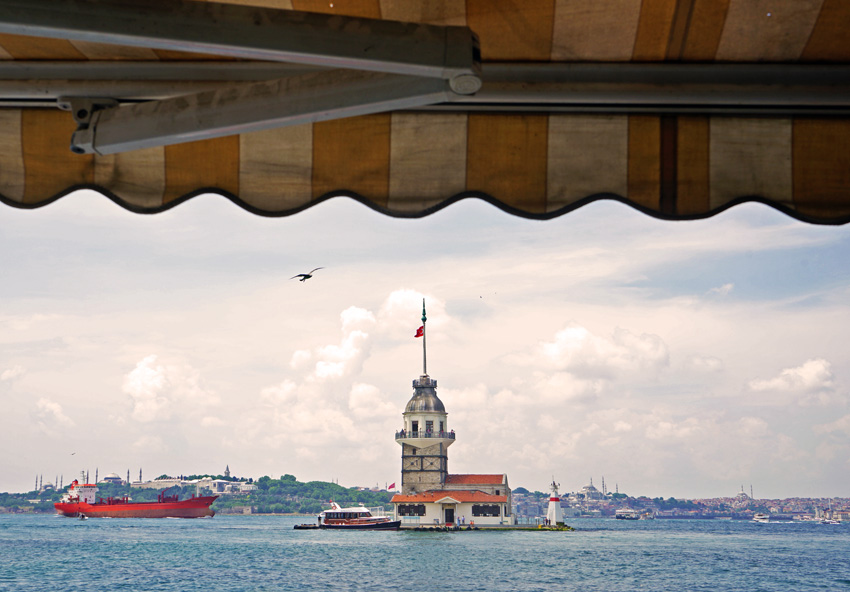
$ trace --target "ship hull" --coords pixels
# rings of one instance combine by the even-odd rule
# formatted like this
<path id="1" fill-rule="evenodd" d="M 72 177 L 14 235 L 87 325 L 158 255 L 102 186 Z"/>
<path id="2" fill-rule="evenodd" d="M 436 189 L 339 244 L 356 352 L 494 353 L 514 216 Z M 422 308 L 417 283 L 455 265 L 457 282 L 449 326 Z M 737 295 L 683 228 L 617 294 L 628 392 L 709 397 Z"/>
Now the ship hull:
<path id="1" fill-rule="evenodd" d="M 102 517 L 107 518 L 198 518 L 215 516 L 215 511 L 209 507 L 218 496 L 198 497 L 180 501 L 157 502 L 108 503 L 60 502 L 54 504 L 57 513 L 67 517 L 77 517 L 84 516 L 88 518 Z"/>

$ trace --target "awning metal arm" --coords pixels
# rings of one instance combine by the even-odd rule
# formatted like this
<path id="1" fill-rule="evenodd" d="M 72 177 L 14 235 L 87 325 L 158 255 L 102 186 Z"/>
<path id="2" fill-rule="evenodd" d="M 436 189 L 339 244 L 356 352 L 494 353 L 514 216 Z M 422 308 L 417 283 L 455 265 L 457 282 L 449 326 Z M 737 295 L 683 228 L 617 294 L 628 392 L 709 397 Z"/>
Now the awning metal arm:
<path id="1" fill-rule="evenodd" d="M 104 43 L 164 50 L 183 51 L 254 60 L 263 60 L 438 78 L 454 81 L 451 88 L 458 93 L 470 92 L 480 74 L 480 53 L 477 37 L 468 27 L 411 23 L 191 0 L 132 0 L 0 0 L 0 33 Z"/>
<path id="2" fill-rule="evenodd" d="M 323 120 L 423 106 L 450 101 L 455 96 L 475 93 L 481 86 L 478 38 L 466 27 L 429 25 L 188 0 L 36 0 L 0 0 L 0 32 L 80 41 L 202 53 L 235 58 L 282 62 L 322 67 L 323 71 L 243 85 L 228 85 L 193 94 L 125 106 L 106 100 L 83 97 L 63 98 L 59 105 L 71 111 L 79 125 L 71 140 L 72 152 L 106 154 Z"/>

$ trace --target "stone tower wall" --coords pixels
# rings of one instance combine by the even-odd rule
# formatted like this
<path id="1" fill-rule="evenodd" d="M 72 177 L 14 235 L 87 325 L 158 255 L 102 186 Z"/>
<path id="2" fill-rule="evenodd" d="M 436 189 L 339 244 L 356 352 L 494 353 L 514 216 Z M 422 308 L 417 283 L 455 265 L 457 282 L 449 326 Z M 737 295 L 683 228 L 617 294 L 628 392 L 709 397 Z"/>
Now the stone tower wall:
<path id="1" fill-rule="evenodd" d="M 443 444 L 438 444 L 423 448 L 417 448 L 409 444 L 402 444 L 402 494 L 408 494 L 443 488 L 448 471 L 447 450 Z"/>

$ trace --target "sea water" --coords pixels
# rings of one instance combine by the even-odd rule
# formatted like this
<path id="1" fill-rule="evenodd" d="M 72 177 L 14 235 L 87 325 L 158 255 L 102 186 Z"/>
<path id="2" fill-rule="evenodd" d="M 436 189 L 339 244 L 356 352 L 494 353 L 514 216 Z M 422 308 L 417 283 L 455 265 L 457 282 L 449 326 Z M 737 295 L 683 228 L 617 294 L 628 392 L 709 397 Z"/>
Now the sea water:
<path id="1" fill-rule="evenodd" d="M 850 524 L 827 525 L 811 522 L 768 523 L 708 520 L 625 521 L 598 519 L 574 519 L 575 532 L 465 532 L 350 532 L 292 529 L 295 524 L 312 521 L 309 517 L 273 516 L 219 516 L 209 519 L 75 519 L 45 515 L 0 515 L 0 590 L 31 591 L 61 590 L 208 591 L 318 590 L 471 591 L 664 591 L 729 590 L 799 592 L 811 590 L 850 590 Z"/>

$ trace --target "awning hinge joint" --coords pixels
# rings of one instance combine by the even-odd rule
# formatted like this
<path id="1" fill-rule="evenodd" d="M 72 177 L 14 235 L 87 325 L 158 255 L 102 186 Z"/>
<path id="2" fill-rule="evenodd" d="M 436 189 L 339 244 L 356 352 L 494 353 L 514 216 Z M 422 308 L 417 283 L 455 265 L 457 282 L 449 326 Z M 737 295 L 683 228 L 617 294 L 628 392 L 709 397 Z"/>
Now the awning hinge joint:
<path id="1" fill-rule="evenodd" d="M 95 113 L 102 110 L 117 107 L 119 104 L 117 100 L 112 98 L 98 97 L 59 97 L 57 101 L 58 108 L 70 112 L 77 124 L 77 132 L 88 130 L 92 123 Z M 91 152 L 75 141 L 76 134 L 72 137 L 71 146 L 71 150 L 78 154 L 83 154 Z"/>

